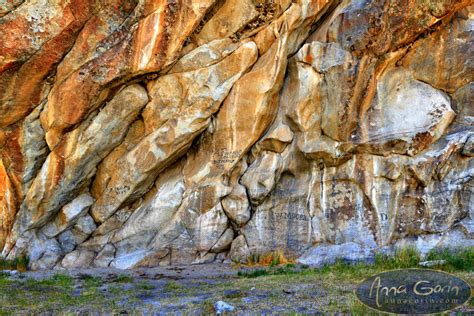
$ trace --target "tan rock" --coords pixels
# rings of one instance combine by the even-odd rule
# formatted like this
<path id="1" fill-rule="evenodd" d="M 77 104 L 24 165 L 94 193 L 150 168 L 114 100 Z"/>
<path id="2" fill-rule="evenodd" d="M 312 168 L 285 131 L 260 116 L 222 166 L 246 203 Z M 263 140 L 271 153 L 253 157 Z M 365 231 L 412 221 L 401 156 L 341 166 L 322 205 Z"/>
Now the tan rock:
<path id="1" fill-rule="evenodd" d="M 457 116 L 456 119 L 455 124 L 459 124 L 471 126 L 474 125 L 474 108 L 470 105 L 474 103 L 474 83 L 471 82 L 460 88 L 452 95 L 453 104 L 453 108 L 456 112 Z"/>
<path id="2" fill-rule="evenodd" d="M 348 125 L 336 119 L 340 115 L 347 116 L 348 114 L 342 106 L 342 112 L 333 110 L 341 107 L 330 103 L 326 94 L 321 92 L 339 88 L 325 84 L 323 72 L 338 64 L 334 60 L 338 58 L 334 52 L 327 57 L 329 60 L 324 62 L 325 66 L 318 65 L 318 70 L 312 67 L 313 62 L 317 64 L 322 62 L 313 61 L 313 51 L 319 52 L 325 44 L 315 42 L 310 45 L 306 44 L 301 48 L 295 58 L 291 60 L 288 69 L 288 77 L 281 94 L 281 107 L 291 126 L 296 130 L 296 144 L 299 150 L 308 158 L 322 162 L 327 165 L 337 165 L 346 159 L 344 151 L 340 147 L 340 143 L 323 134 L 322 125 L 323 119 L 326 126 L 331 125 L 336 129 L 330 134 L 339 139 L 339 134 L 346 134 Z M 334 47 L 335 51 L 339 53 L 339 59 L 346 53 Z M 326 60 L 326 57 L 320 56 L 316 60 Z M 324 111 L 325 106 L 334 109 Z M 333 115 L 325 115 L 332 112 Z"/>
<path id="3" fill-rule="evenodd" d="M 337 142 L 330 138 L 324 135 L 317 135 L 321 133 L 311 131 L 307 133 L 302 133 L 298 135 L 297 144 L 299 150 L 307 157 L 311 159 L 322 163 L 327 166 L 335 166 L 339 165 L 345 161 L 350 158 L 350 157 L 341 146 L 341 143 Z"/>
<path id="4" fill-rule="evenodd" d="M 106 105 L 102 111 L 89 122 L 85 122 L 78 128 L 68 134 L 61 143 L 48 157 L 40 172 L 33 182 L 22 207 L 23 216 L 27 219 L 21 226 L 20 230 L 45 224 L 60 207 L 69 201 L 69 197 L 93 176 L 97 165 L 125 136 L 126 128 L 133 121 L 140 110 L 146 103 L 148 98 L 144 89 L 136 84 L 124 89 L 110 102 Z"/>
<path id="5" fill-rule="evenodd" d="M 278 153 L 283 152 L 287 145 L 292 142 L 293 138 L 293 133 L 290 128 L 286 125 L 282 123 L 283 124 L 273 124 L 274 128 L 270 129 L 261 139 L 255 146 L 257 150 L 264 151 L 272 151 Z"/>
<path id="6" fill-rule="evenodd" d="M 260 55 L 264 55 L 267 51 L 274 43 L 278 38 L 278 34 L 284 32 L 289 32 L 288 45 L 288 53 L 292 55 L 309 34 L 312 24 L 316 22 L 327 10 L 331 8 L 333 1 L 327 0 L 302 0 L 304 1 L 294 2 L 283 12 L 283 14 L 273 21 L 266 27 L 261 30 L 256 34 L 254 39 L 258 46 Z"/>
<path id="7" fill-rule="evenodd" d="M 461 130 L 449 132 L 427 150 L 409 162 L 408 167 L 416 180 L 427 187 L 421 192 L 414 192 L 415 197 L 421 196 L 420 200 L 422 204 L 422 215 L 423 219 L 419 226 L 419 230 L 435 233 L 446 231 L 457 222 L 466 217 L 470 209 L 471 202 L 469 186 L 474 165 L 470 159 L 463 159 L 461 155 L 464 147 L 473 136 L 472 130 Z M 405 227 L 400 225 L 402 229 L 398 233 L 403 236 L 406 232 Z M 402 223 L 406 221 L 407 216 L 400 216 L 399 221 Z"/>
<path id="8" fill-rule="evenodd" d="M 216 258 L 216 254 L 214 253 L 209 252 L 202 255 L 200 255 L 197 259 L 192 262 L 192 264 L 203 264 L 210 263 L 214 262 Z"/>
<path id="9" fill-rule="evenodd" d="M 196 36 L 199 45 L 209 42 L 213 40 L 227 37 L 235 33 L 244 27 L 249 22 L 257 17 L 258 13 L 252 0 L 243 0 L 237 1 L 231 0 L 225 2 L 206 24 L 205 24 L 200 32 Z"/>
<path id="10" fill-rule="evenodd" d="M 333 39 L 338 41 L 344 48 L 353 50 L 357 56 L 367 53 L 381 55 L 395 49 L 414 41 L 416 38 L 430 27 L 439 21 L 450 16 L 450 14 L 468 5 L 471 1 L 458 1 L 454 2 L 447 0 L 442 0 L 429 5 L 423 1 L 416 1 L 408 3 L 394 1 L 386 4 L 382 1 L 358 2 L 351 2 L 333 22 L 328 31 Z M 425 17 L 422 19 L 418 18 L 421 16 Z"/>
<path id="11" fill-rule="evenodd" d="M 152 237 L 159 231 L 163 229 L 172 219 L 183 200 L 183 194 L 185 189 L 182 174 L 182 165 L 178 164 L 173 167 L 168 169 L 160 175 L 155 183 L 156 191 L 151 201 L 145 202 L 138 208 L 132 214 L 125 223 L 120 225 L 119 229 L 114 236 L 113 242 L 117 243 L 121 241 L 135 236 L 142 241 L 146 243 L 150 242 Z M 149 233 L 150 238 L 148 240 L 144 235 Z"/>
<path id="12" fill-rule="evenodd" d="M 48 97 L 48 106 L 46 111 L 42 113 L 42 121 L 47 130 L 47 140 L 50 147 L 54 147 L 62 137 L 63 131 L 80 122 L 87 115 L 99 107 L 112 92 L 111 88 L 135 76 L 149 72 L 158 71 L 175 60 L 187 36 L 191 33 L 197 22 L 214 2 L 213 0 L 196 1 L 188 0 L 180 4 L 166 2 L 142 1 L 135 9 L 134 19 L 139 19 L 138 23 L 131 25 L 129 29 L 119 29 L 109 36 L 110 40 L 121 38 L 118 42 L 73 72 L 64 80 L 55 86 Z M 174 22 L 171 28 L 170 21 Z"/>
<path id="13" fill-rule="evenodd" d="M 61 262 L 61 266 L 68 269 L 79 268 L 90 266 L 95 255 L 94 252 L 85 250 L 76 250 L 66 255 Z"/>
<path id="14" fill-rule="evenodd" d="M 307 63 L 299 61 L 307 59 L 304 53 L 309 47 L 306 43 L 299 52 L 297 56 L 303 58 L 297 59 L 294 58 L 289 61 L 287 79 L 281 93 L 280 105 L 285 113 L 286 117 L 290 120 L 292 127 L 299 132 L 307 132 L 311 131 L 317 135 L 321 135 L 321 120 L 322 108 L 320 100 L 320 96 L 317 90 L 322 80 L 321 75 Z"/>
<path id="15" fill-rule="evenodd" d="M 143 194 L 161 171 L 178 158 L 189 148 L 193 139 L 203 131 L 209 125 L 211 115 L 216 112 L 232 86 L 237 80 L 254 62 L 256 58 L 256 48 L 254 43 L 250 42 L 243 45 L 225 60 L 213 66 L 193 72 L 166 76 L 156 83 L 152 101 L 145 110 L 150 112 L 148 118 L 153 114 L 156 119 L 161 121 L 162 125 L 146 136 L 135 148 L 120 159 L 119 167 L 108 184 L 108 188 L 93 207 L 92 213 L 96 221 L 102 222 L 110 216 L 124 203 L 130 201 Z M 161 107 L 165 96 L 174 101 L 169 107 L 174 108 L 168 116 L 161 117 Z M 181 94 L 180 85 L 186 83 L 191 85 L 190 93 Z M 185 96 L 182 103 L 174 95 L 181 95 Z M 177 117 L 173 117 L 174 112 L 180 115 Z M 173 90 L 168 85 L 168 84 L 172 84 Z M 160 82 L 165 82 L 164 86 Z M 204 84 L 207 88 L 203 89 Z M 181 82 L 177 81 L 178 77 Z"/>
<path id="16" fill-rule="evenodd" d="M 94 260 L 93 265 L 96 267 L 108 267 L 112 260 L 114 259 L 115 255 L 115 249 L 112 245 L 108 244 L 98 253 Z"/>
<path id="17" fill-rule="evenodd" d="M 223 211 L 222 206 L 219 204 L 214 208 L 197 217 L 196 222 L 188 227 L 190 229 L 195 246 L 197 250 L 202 253 L 209 252 L 214 246 L 216 250 L 225 246 L 226 240 L 220 240 L 227 228 L 228 224 L 228 219 Z"/>
<path id="18" fill-rule="evenodd" d="M 308 73 L 314 78 L 310 79 L 317 84 L 317 88 L 312 90 L 311 86 L 305 89 L 309 89 L 315 94 L 315 99 L 321 102 L 320 108 L 322 112 L 320 118 L 321 130 L 329 137 L 337 141 L 348 141 L 351 133 L 357 128 L 357 118 L 358 108 L 355 103 L 358 99 L 354 99 L 353 95 L 357 93 L 356 89 L 358 72 L 357 68 L 363 67 L 356 58 L 354 58 L 350 52 L 345 50 L 339 45 L 335 43 L 328 43 L 312 42 L 311 44 L 303 46 L 296 57 L 297 61 L 310 64 L 318 74 Z M 309 70 L 298 70 L 305 74 Z"/>
<path id="19" fill-rule="evenodd" d="M 212 134 L 206 134 L 196 156 L 191 164 L 186 165 L 184 172 L 189 181 L 198 182 L 205 177 L 211 178 L 232 170 L 236 164 L 265 131 L 275 117 L 277 105 L 277 96 L 283 80 L 284 70 L 286 66 L 286 35 L 283 35 L 265 55 L 261 57 L 251 71 L 238 80 L 222 106 L 216 118 L 215 129 Z"/>
<path id="20" fill-rule="evenodd" d="M 146 128 L 146 135 L 162 126 L 166 122 L 192 105 L 201 102 L 218 102 L 226 96 L 231 86 L 250 65 L 254 62 L 255 52 L 255 47 L 253 42 L 247 42 L 240 47 L 231 55 L 217 64 L 204 68 L 199 68 L 194 71 L 163 76 L 148 85 L 148 89 L 151 97 L 151 101 L 143 111 L 143 115 Z M 182 95 L 182 99 L 175 97 Z"/>
<path id="21" fill-rule="evenodd" d="M 228 218 L 240 226 L 244 225 L 250 219 L 251 213 L 250 203 L 249 203 L 245 187 L 237 183 L 229 195 L 222 199 L 222 206 Z"/>
<path id="22" fill-rule="evenodd" d="M 319 210 L 315 211 L 317 217 L 312 220 L 315 233 L 324 235 L 323 240 L 335 244 L 339 244 L 353 241 L 372 248 L 376 246 L 377 232 L 373 226 L 377 225 L 378 221 L 374 219 L 375 215 L 371 205 L 365 197 L 363 192 L 359 186 L 349 181 L 339 181 L 335 180 L 321 183 L 317 181 L 313 190 L 316 197 L 319 194 L 321 198 L 314 207 Z"/>
<path id="23" fill-rule="evenodd" d="M 395 69 L 386 73 L 379 81 L 377 87 L 377 94 L 371 107 L 367 114 L 360 122 L 361 130 L 353 139 L 356 143 L 362 143 L 365 148 L 374 153 L 397 153 L 413 155 L 424 149 L 440 137 L 455 117 L 455 113 L 451 108 L 450 98 L 445 94 L 424 83 L 414 80 L 408 72 Z"/>
<path id="24" fill-rule="evenodd" d="M 240 43 L 234 43 L 231 39 L 225 38 L 223 39 L 217 39 L 196 48 L 191 51 L 178 60 L 173 66 L 168 73 L 170 74 L 174 73 L 187 72 L 210 66 L 219 62 L 232 53 L 240 46 Z"/>
<path id="25" fill-rule="evenodd" d="M 241 182 L 247 189 L 252 204 L 256 205 L 260 204 L 263 200 L 278 182 L 282 169 L 282 160 L 279 154 L 271 152 L 263 152 L 261 156 L 250 166 L 242 177 Z"/>
<path id="26" fill-rule="evenodd" d="M 72 201 L 64 206 L 62 208 L 58 213 L 54 219 L 46 224 L 42 229 L 42 233 L 51 238 L 56 236 L 71 226 L 75 224 L 76 220 L 85 214 L 86 214 L 90 206 L 94 203 L 94 199 L 87 193 L 80 195 Z"/>
<path id="27" fill-rule="evenodd" d="M 470 0 L 410 1 L 292 0 L 196 1 L 109 0 L 105 1 L 12 0 L 0 5 L 0 244 L 3 258 L 11 260 L 23 254 L 29 255 L 32 269 L 62 269 L 97 267 L 121 269 L 234 261 L 245 262 L 250 255 L 280 250 L 291 259 L 308 253 L 311 261 L 335 261 L 330 252 L 337 249 L 344 258 L 368 259 L 373 253 L 411 244 L 424 253 L 436 247 L 470 246 L 474 239 L 473 202 L 474 167 L 473 154 L 473 75 L 471 59 L 473 10 Z"/>
<path id="28" fill-rule="evenodd" d="M 117 45 L 120 40 L 126 40 L 126 34 L 121 30 L 131 28 L 131 24 L 137 22 L 133 19 L 129 19 L 130 15 L 134 15 L 136 2 L 127 0 L 109 0 L 106 4 L 98 2 L 97 12 L 86 21 L 76 38 L 74 45 L 68 53 L 61 61 L 57 68 L 56 81 L 60 82 L 65 79 L 75 71 L 101 54 Z M 118 6 L 121 10 L 115 10 Z"/>
<path id="29" fill-rule="evenodd" d="M 126 136 L 122 143 L 113 149 L 100 163 L 97 168 L 97 170 L 91 190 L 92 195 L 97 199 L 101 196 L 106 189 L 107 185 L 111 178 L 117 167 L 117 161 L 124 155 L 136 146 L 145 134 L 145 126 L 142 119 L 138 119 L 132 123 L 129 128 Z"/>
<path id="30" fill-rule="evenodd" d="M 232 242 L 234 238 L 234 233 L 233 229 L 229 228 L 224 231 L 224 232 L 217 241 L 211 249 L 212 252 L 218 253 L 228 249 Z"/>
<path id="31" fill-rule="evenodd" d="M 131 211 L 129 207 L 119 209 L 116 213 L 103 223 L 97 227 L 97 229 L 93 232 L 93 236 L 101 237 L 102 236 L 108 236 L 109 240 L 112 237 L 113 233 L 123 226 L 125 222 L 129 219 L 131 215 Z"/>
<path id="32" fill-rule="evenodd" d="M 248 245 L 249 252 L 255 254 L 265 254 L 272 251 L 279 250 L 283 251 L 288 257 L 294 257 L 312 245 L 312 233 L 311 220 L 307 208 L 307 192 L 300 189 L 307 186 L 307 178 L 303 177 L 296 178 L 288 175 L 283 175 L 280 179 L 276 187 L 256 209 L 250 221 L 242 228 L 242 232 Z"/>
<path id="33" fill-rule="evenodd" d="M 237 262 L 245 263 L 247 262 L 247 258 L 250 256 L 250 252 L 247 245 L 244 235 L 240 235 L 236 238 L 235 238 L 231 245 L 231 248 L 229 252 L 229 257 L 232 261 Z"/>
<path id="34" fill-rule="evenodd" d="M 234 167 L 239 159 L 262 134 L 271 122 L 273 116 L 265 112 L 268 108 L 275 109 L 275 98 L 281 85 L 283 65 L 286 59 L 285 40 L 283 37 L 275 46 L 261 61 L 255 65 L 254 69 L 237 81 L 231 93 L 220 110 L 217 119 L 215 132 L 204 137 L 206 143 L 198 150 L 201 155 L 206 148 L 213 146 L 212 137 L 216 136 L 219 141 L 226 139 L 225 145 L 237 148 L 242 148 L 243 152 L 231 157 L 217 166 L 211 164 L 212 158 L 201 156 L 191 158 L 193 163 L 185 165 L 184 174 L 189 184 L 197 183 L 207 176 L 206 180 L 198 184 L 189 191 L 172 221 L 170 221 L 166 228 L 158 233 L 150 245 L 154 250 L 161 249 L 180 236 L 187 233 L 195 246 L 193 251 L 208 251 L 219 238 L 214 232 L 219 230 L 223 233 L 227 225 L 227 218 L 222 210 L 220 200 L 232 191 L 220 181 L 213 182 L 213 175 L 219 175 Z M 256 120 L 254 116 L 251 121 L 246 117 L 232 124 L 235 131 L 225 129 L 232 116 L 230 114 L 238 110 L 245 114 L 257 113 L 261 117 Z M 196 223 L 200 223 L 203 219 L 205 223 L 209 222 L 207 231 L 200 230 Z M 237 132 L 251 131 L 251 137 L 240 138 Z M 248 88 L 254 95 L 241 95 L 238 91 L 244 91 Z M 202 171 L 198 171 L 200 166 L 204 167 Z M 255 97 L 258 102 L 255 109 Z M 224 163 L 224 168 L 218 167 Z M 188 252 L 186 248 L 181 251 Z M 254 84 L 259 81 L 259 85 Z M 212 227 L 216 227 L 215 231 Z"/>
<path id="35" fill-rule="evenodd" d="M 444 26 L 442 30 L 433 33 L 428 37 L 415 42 L 415 44 L 406 55 L 401 62 L 405 68 L 411 69 L 415 79 L 429 84 L 438 89 L 446 92 L 453 93 L 462 86 L 474 80 L 474 62 L 466 56 L 474 44 L 473 39 L 472 21 L 459 15 L 448 24 Z"/>
<path id="36" fill-rule="evenodd" d="M 185 194 L 183 200 L 171 218 L 166 221 L 161 221 L 158 230 L 150 230 L 143 233 L 136 233 L 132 236 L 115 243 L 118 252 L 112 265 L 131 267 L 144 265 L 148 265 L 151 261 L 157 264 L 163 262 L 167 264 L 180 264 L 198 261 L 214 246 L 228 226 L 228 221 L 219 201 L 230 193 L 230 188 L 220 183 L 209 183 L 201 186 Z M 163 219 L 158 214 L 157 219 Z"/>
<path id="37" fill-rule="evenodd" d="M 12 11 L 22 3 L 25 1 L 23 0 L 11 0 L 13 1 L 3 2 L 0 5 L 0 17 L 1 17 L 11 12 Z"/>

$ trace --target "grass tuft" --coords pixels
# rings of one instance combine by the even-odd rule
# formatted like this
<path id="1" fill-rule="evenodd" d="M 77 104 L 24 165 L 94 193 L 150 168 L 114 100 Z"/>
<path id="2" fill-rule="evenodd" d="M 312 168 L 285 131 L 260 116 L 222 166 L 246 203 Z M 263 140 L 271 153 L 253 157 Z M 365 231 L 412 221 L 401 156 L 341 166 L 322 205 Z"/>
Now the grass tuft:
<path id="1" fill-rule="evenodd" d="M 254 278 L 262 276 L 265 276 L 270 274 L 270 271 L 262 268 L 263 269 L 258 269 L 247 271 L 238 271 L 237 275 L 240 277 L 250 278 Z"/>
<path id="2" fill-rule="evenodd" d="M 173 280 L 171 280 L 167 282 L 164 288 L 165 291 L 168 292 L 172 292 L 178 290 L 180 290 L 182 287 L 179 283 Z"/>
<path id="3" fill-rule="evenodd" d="M 407 248 L 397 249 L 394 254 L 389 255 L 385 254 L 376 254 L 375 259 L 375 265 L 382 267 L 386 269 L 399 269 L 415 267 L 422 261 L 420 253 L 416 249 L 412 247 L 405 247 Z"/>
<path id="4" fill-rule="evenodd" d="M 73 285 L 74 284 L 74 280 L 71 276 L 63 274 L 57 273 L 52 278 L 48 280 L 44 280 L 44 282 L 52 285 L 60 286 L 65 287 L 69 287 Z"/>
<path id="5" fill-rule="evenodd" d="M 445 261 L 445 264 L 434 268 L 443 269 L 449 271 L 467 271 L 471 272 L 474 271 L 474 247 L 467 247 L 465 248 L 460 248 L 452 250 L 446 249 L 439 249 L 430 251 L 426 256 L 426 260 L 434 261 L 437 260 L 441 260 Z"/>
<path id="6" fill-rule="evenodd" d="M 8 260 L 0 258 L 0 270 L 17 270 L 21 272 L 23 272 L 27 271 L 29 263 L 29 257 L 25 255 L 22 255 L 12 260 Z"/>
<path id="7" fill-rule="evenodd" d="M 249 266 L 261 265 L 262 266 L 275 266 L 283 264 L 294 264 L 295 260 L 287 258 L 281 250 L 277 250 L 275 251 L 263 254 L 255 253 L 252 254 L 248 257 L 246 265 Z"/>
<path id="8" fill-rule="evenodd" d="M 364 305 L 354 297 L 353 296 L 349 302 L 349 310 L 351 311 L 351 315 L 356 316 L 361 315 L 359 316 L 374 315 L 380 315 L 380 314 Z"/>
<path id="9" fill-rule="evenodd" d="M 137 283 L 136 282 L 136 287 L 143 290 L 152 290 L 156 288 L 151 284 L 148 282 L 144 280 L 141 281 Z"/>
<path id="10" fill-rule="evenodd" d="M 215 314 L 215 310 L 213 302 L 209 300 L 206 300 L 201 304 L 202 312 L 205 315 L 211 315 Z"/>
<path id="11" fill-rule="evenodd" d="M 101 278 L 90 275 L 80 275 L 80 279 L 82 279 L 86 288 L 98 287 L 99 286 L 103 283 Z"/>
<path id="12" fill-rule="evenodd" d="M 133 278 L 129 276 L 124 274 L 119 274 L 115 279 L 114 277 L 113 282 L 122 283 L 131 283 L 133 280 Z"/>
<path id="13" fill-rule="evenodd" d="M 246 270 L 238 271 L 237 275 L 240 277 L 249 278 L 254 278 L 262 276 L 273 275 L 288 275 L 292 274 L 299 273 L 302 271 L 298 270 L 296 265 L 292 263 L 289 263 L 284 266 L 269 266 L 269 268 L 268 269 L 264 268 L 260 268 L 252 270 Z"/>

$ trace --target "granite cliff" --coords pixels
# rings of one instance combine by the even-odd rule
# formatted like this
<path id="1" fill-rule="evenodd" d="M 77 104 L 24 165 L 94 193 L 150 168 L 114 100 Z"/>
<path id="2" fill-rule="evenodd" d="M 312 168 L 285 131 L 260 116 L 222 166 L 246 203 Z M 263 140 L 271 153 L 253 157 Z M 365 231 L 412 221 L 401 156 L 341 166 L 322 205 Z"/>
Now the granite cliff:
<path id="1" fill-rule="evenodd" d="M 0 2 L 0 250 L 6 259 L 28 254 L 32 269 L 107 267 L 128 268 L 244 259 L 251 254 L 280 250 L 290 257 L 309 257 L 320 249 L 340 247 L 351 256 L 412 244 L 423 252 L 435 247 L 474 246 L 474 42 L 474 6 L 471 0 L 238 0 L 9 0 Z"/>

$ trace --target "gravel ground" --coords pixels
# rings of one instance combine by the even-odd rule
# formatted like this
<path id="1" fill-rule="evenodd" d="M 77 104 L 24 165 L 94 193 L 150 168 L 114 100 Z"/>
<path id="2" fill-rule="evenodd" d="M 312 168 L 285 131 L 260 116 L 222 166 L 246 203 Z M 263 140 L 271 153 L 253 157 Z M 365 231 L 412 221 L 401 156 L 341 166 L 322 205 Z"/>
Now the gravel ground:
<path id="1" fill-rule="evenodd" d="M 364 315 L 372 312 L 358 303 L 353 292 L 361 278 L 360 275 L 354 278 L 346 274 L 320 273 L 296 267 L 292 273 L 249 278 L 238 276 L 237 272 L 243 270 L 252 271 L 252 269 L 220 264 L 203 265 L 165 267 L 129 270 L 105 269 L 87 269 L 63 271 L 41 271 L 20 273 L 0 278 L 0 314 L 10 315 L 29 314 L 62 315 L 68 312 L 75 314 L 103 314 L 107 315 L 124 314 L 151 315 L 203 315 L 216 314 L 215 305 L 219 300 L 229 304 L 235 308 L 230 314 L 243 315 L 266 315 L 299 314 L 309 315 L 331 313 L 357 314 Z M 457 274 L 472 283 L 474 279 L 474 273 L 463 272 Z M 459 311 L 474 313 L 474 308 L 471 301 L 471 306 L 460 307 Z"/>

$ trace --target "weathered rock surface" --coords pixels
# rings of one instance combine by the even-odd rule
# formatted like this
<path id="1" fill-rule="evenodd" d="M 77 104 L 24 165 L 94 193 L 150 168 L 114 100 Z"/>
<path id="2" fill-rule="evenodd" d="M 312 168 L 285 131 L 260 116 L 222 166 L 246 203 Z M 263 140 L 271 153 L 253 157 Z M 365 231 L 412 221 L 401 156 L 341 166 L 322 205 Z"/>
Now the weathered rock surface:
<path id="1" fill-rule="evenodd" d="M 427 84 L 415 81 L 409 77 L 411 75 L 395 70 L 386 72 L 383 77 L 379 78 L 376 95 L 372 105 L 365 115 L 364 119 L 360 121 L 361 131 L 354 136 L 354 141 L 362 143 L 368 152 L 376 154 L 384 154 L 393 153 L 413 155 L 428 147 L 440 137 L 455 117 L 455 112 L 451 109 L 449 96 Z"/>
<path id="2" fill-rule="evenodd" d="M 371 260 L 374 253 L 411 245 L 424 253 L 436 247 L 474 247 L 474 71 L 472 63 L 474 10 L 471 1 L 299 0 L 295 1 L 229 0 L 138 1 L 134 0 L 43 1 L 29 0 L 0 3 L 0 248 L 5 258 L 29 254 L 32 269 L 99 267 L 131 268 L 164 265 L 246 260 L 250 255 L 279 250 L 303 263 L 320 266 L 340 258 L 350 261 Z"/>
<path id="3" fill-rule="evenodd" d="M 321 245 L 316 248 L 311 249 L 306 252 L 298 259 L 298 263 L 306 264 L 313 267 L 320 268 L 325 265 L 334 264 L 337 260 L 341 260 L 347 263 L 369 263 L 374 260 L 374 255 L 369 249 L 361 247 L 359 244 L 352 242 L 336 245 Z"/>
<path id="4" fill-rule="evenodd" d="M 198 44 L 203 44 L 210 41 L 230 36 L 246 26 L 246 25 L 257 17 L 258 13 L 253 0 L 241 0 L 239 1 L 225 1 L 224 3 L 203 27 L 196 36 Z"/>
<path id="5" fill-rule="evenodd" d="M 88 194 L 82 194 L 66 205 L 61 209 L 54 219 L 46 224 L 41 230 L 46 236 L 50 237 L 54 237 L 58 235 L 65 230 L 74 224 L 81 217 L 86 214 L 89 208 L 94 202 L 93 198 Z"/>
<path id="6" fill-rule="evenodd" d="M 0 117 L 0 128 L 6 127 L 25 117 L 25 115 L 46 98 L 51 87 L 51 78 L 58 64 L 72 47 L 78 34 L 85 23 L 97 11 L 96 0 L 77 0 L 69 2 L 57 1 L 48 2 L 32 0 L 26 1 L 1 19 L 0 26 L 0 109 L 2 113 Z"/>
<path id="7" fill-rule="evenodd" d="M 46 138 L 50 147 L 54 147 L 61 139 L 64 131 L 79 123 L 84 117 L 103 103 L 111 93 L 112 88 L 136 76 L 158 71 L 175 60 L 184 42 L 193 30 L 206 11 L 216 1 L 208 0 L 195 2 L 190 0 L 177 3 L 160 2 L 150 1 L 130 2 L 136 5 L 129 17 L 124 21 L 123 26 L 107 36 L 101 48 L 96 50 L 98 54 L 91 59 L 84 62 L 66 78 L 53 87 L 48 97 L 48 108 L 42 115 L 47 132 Z M 115 8 L 115 4 L 105 4 L 105 8 Z M 93 31 L 87 27 L 84 31 Z"/>
<path id="8" fill-rule="evenodd" d="M 0 246 L 4 247 L 3 246 L 6 238 L 10 233 L 13 223 L 15 219 L 16 211 L 16 205 L 15 194 L 14 189 L 4 166 L 3 162 L 0 159 L 0 186 L 1 190 L 0 201 L 1 218 L 0 233 Z"/>
<path id="9" fill-rule="evenodd" d="M 116 146 L 123 140 L 127 128 L 134 120 L 148 100 L 146 90 L 138 85 L 132 85 L 125 88 L 113 99 L 94 117 L 89 121 L 85 121 L 76 129 L 68 133 L 57 147 L 50 153 L 29 190 L 22 205 L 22 213 L 18 216 L 25 216 L 30 220 L 23 229 L 28 229 L 33 226 L 43 224 L 63 205 L 73 196 L 75 191 L 80 189 L 93 176 L 98 163 Z"/>
<path id="10" fill-rule="evenodd" d="M 106 189 L 93 207 L 92 214 L 97 221 L 102 222 L 115 212 L 123 203 L 134 199 L 144 194 L 158 174 L 172 162 L 181 156 L 191 145 L 194 138 L 207 128 L 211 121 L 211 116 L 218 111 L 221 103 L 227 95 L 232 86 L 239 78 L 256 60 L 256 46 L 252 41 L 244 44 L 231 55 L 220 63 L 203 69 L 185 73 L 173 74 L 160 78 L 154 83 L 149 88 L 152 99 L 143 112 L 145 127 L 149 132 L 132 150 L 119 159 Z"/>

